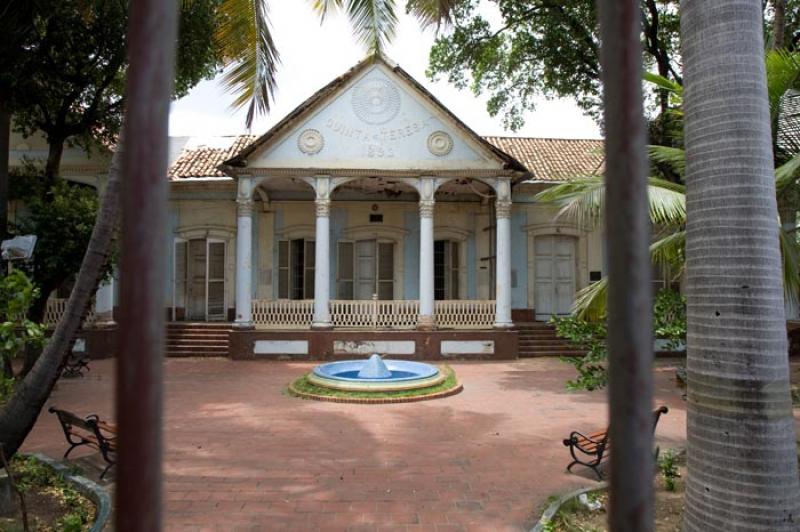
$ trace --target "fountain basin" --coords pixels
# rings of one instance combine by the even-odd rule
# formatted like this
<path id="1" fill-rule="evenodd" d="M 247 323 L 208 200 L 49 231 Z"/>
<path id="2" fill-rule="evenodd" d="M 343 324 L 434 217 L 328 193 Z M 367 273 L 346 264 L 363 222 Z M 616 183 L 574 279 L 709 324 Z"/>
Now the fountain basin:
<path id="1" fill-rule="evenodd" d="M 350 360 L 333 362 L 319 365 L 308 375 L 308 381 L 317 386 L 348 391 L 371 391 L 378 392 L 410 390 L 434 386 L 446 380 L 447 376 L 436 367 L 425 363 L 402 360 L 388 360 L 384 361 L 377 355 L 373 355 L 369 361 L 359 360 Z M 378 368 L 366 375 L 382 375 L 375 377 L 365 376 L 364 367 L 371 363 Z"/>

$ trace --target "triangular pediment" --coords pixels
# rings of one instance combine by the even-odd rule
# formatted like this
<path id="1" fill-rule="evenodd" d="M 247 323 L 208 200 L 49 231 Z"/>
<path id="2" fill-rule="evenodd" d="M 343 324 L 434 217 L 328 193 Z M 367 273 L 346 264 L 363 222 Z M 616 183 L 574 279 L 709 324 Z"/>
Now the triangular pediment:
<path id="1" fill-rule="evenodd" d="M 471 130 L 403 70 L 390 64 L 380 56 L 375 56 L 360 63 L 319 91 L 237 156 L 226 162 L 226 168 L 238 174 L 276 169 L 295 169 L 327 171 L 346 170 L 426 171 L 434 173 L 451 171 L 524 172 L 524 167 L 513 158 L 487 142 Z"/>

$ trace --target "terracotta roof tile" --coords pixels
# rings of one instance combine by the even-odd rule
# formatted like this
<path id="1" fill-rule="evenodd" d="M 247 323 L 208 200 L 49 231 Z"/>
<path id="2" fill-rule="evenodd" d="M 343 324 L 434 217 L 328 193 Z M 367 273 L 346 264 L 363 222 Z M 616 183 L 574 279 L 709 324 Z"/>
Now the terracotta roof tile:
<path id="1" fill-rule="evenodd" d="M 563 181 L 583 175 L 601 173 L 604 169 L 603 141 L 591 139 L 562 139 L 488 136 L 484 138 L 525 165 L 533 175 L 533 179 L 544 181 Z"/>
<path id="2" fill-rule="evenodd" d="M 238 135 L 240 136 L 223 137 L 215 139 L 217 144 L 221 139 L 226 147 L 212 146 L 199 144 L 183 149 L 177 160 L 171 166 L 168 173 L 169 178 L 173 180 L 206 177 L 226 177 L 218 168 L 222 163 L 240 152 L 257 137 L 253 135 Z M 230 140 L 229 145 L 225 140 Z"/>
<path id="3" fill-rule="evenodd" d="M 602 172 L 604 168 L 603 141 L 590 139 L 559 139 L 486 136 L 485 140 L 517 160 L 528 168 L 534 179 L 545 181 L 561 181 L 584 175 Z M 214 146 L 198 143 L 189 143 L 169 170 L 169 177 L 174 180 L 204 177 L 226 177 L 218 168 L 224 162 L 234 157 L 257 139 L 251 134 L 224 138 L 230 139 L 230 143 L 222 142 L 226 147 L 219 147 L 220 138 L 215 139 Z"/>

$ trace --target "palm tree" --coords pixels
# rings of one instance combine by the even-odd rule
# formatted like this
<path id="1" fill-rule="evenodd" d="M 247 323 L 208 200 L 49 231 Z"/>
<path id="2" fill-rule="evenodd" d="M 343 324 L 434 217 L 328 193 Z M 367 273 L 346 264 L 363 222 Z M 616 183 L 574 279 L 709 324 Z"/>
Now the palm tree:
<path id="1" fill-rule="evenodd" d="M 794 197 L 800 165 L 800 139 L 795 139 L 790 128 L 780 128 L 786 109 L 787 97 L 800 81 L 800 54 L 780 51 L 769 51 L 766 57 L 766 65 L 771 127 L 773 143 L 776 147 L 776 162 L 781 163 L 775 170 L 775 184 L 779 205 L 782 199 Z M 654 264 L 664 266 L 678 279 L 685 270 L 685 226 L 686 222 L 685 187 L 681 184 L 651 177 L 648 192 L 652 225 L 658 228 L 657 236 L 662 237 L 651 245 L 651 254 Z M 554 186 L 538 194 L 537 201 L 558 205 L 560 209 L 557 216 L 571 219 L 581 226 L 593 226 L 597 224 L 603 211 L 604 187 L 602 176 L 593 175 Z M 796 306 L 800 292 L 800 251 L 793 223 L 783 223 L 780 238 L 783 263 L 784 294 L 788 309 Z M 603 318 L 606 312 L 606 279 L 578 291 L 572 312 L 583 319 L 597 320 Z M 649 146 L 650 161 L 664 165 L 683 181 L 686 163 L 684 149 L 665 146 Z M 683 119 L 682 105 L 683 88 L 679 83 L 647 72 L 645 80 L 672 94 L 674 107 L 670 110 L 680 123 Z"/>
<path id="2" fill-rule="evenodd" d="M 688 322 L 687 349 L 688 396 L 687 441 L 688 473 L 686 492 L 685 531 L 761 530 L 796 530 L 800 521 L 800 487 L 790 392 L 782 282 L 772 146 L 759 0 L 685 0 L 681 5 L 681 28 L 685 74 L 685 126 L 687 205 L 686 247 L 688 280 Z"/>

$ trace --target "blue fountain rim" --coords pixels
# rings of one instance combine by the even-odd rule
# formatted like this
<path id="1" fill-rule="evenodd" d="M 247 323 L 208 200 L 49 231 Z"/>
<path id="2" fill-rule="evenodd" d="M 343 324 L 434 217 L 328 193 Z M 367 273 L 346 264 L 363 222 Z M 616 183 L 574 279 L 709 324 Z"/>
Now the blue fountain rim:
<path id="1" fill-rule="evenodd" d="M 314 368 L 313 373 L 320 377 L 335 380 L 351 382 L 396 382 L 413 381 L 430 378 L 436 376 L 439 372 L 438 368 L 429 364 L 404 360 L 383 360 L 390 371 L 400 371 L 414 373 L 414 375 L 403 377 L 373 378 L 369 379 L 344 377 L 337 375 L 346 372 L 359 371 L 363 366 L 366 360 L 346 360 L 322 364 Z"/>

